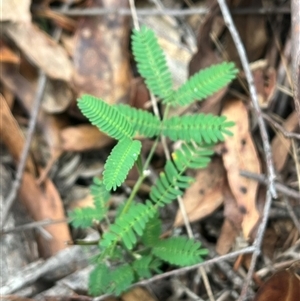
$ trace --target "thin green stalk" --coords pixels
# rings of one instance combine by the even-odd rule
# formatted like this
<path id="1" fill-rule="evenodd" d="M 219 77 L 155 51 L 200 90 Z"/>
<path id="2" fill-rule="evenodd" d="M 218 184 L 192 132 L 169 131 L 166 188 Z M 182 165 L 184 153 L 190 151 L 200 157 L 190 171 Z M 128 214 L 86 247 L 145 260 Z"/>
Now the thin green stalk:
<path id="1" fill-rule="evenodd" d="M 156 138 L 156 139 L 152 146 L 149 154 L 144 165 L 142 174 L 139 177 L 135 185 L 134 186 L 130 195 L 121 213 L 121 216 L 128 211 L 133 200 L 138 191 L 139 191 L 140 187 L 146 176 L 145 171 L 148 167 L 153 156 L 156 148 L 158 144 L 159 138 Z"/>

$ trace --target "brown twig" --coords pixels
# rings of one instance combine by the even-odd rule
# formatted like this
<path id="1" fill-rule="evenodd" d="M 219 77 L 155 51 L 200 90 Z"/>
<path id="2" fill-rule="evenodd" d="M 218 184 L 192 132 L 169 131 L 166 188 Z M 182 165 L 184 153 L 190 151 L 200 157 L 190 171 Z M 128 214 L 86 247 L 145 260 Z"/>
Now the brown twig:
<path id="1" fill-rule="evenodd" d="M 30 148 L 31 143 L 34 133 L 37 121 L 38 114 L 45 89 L 47 80 L 46 74 L 41 70 L 38 80 L 37 89 L 35 97 L 33 104 L 32 113 L 30 118 L 26 140 L 24 148 L 21 155 L 20 161 L 17 168 L 16 177 L 12 185 L 10 192 L 5 201 L 5 206 L 3 209 L 2 219 L 0 222 L 0 229 L 2 229 L 7 221 L 11 208 L 16 198 L 18 191 L 20 187 L 28 155 Z M 62 32 L 62 28 L 56 28 L 53 35 L 54 40 L 58 41 L 60 37 Z M 63 5 L 62 11 L 66 11 L 73 0 L 69 0 Z"/>
<path id="2" fill-rule="evenodd" d="M 286 206 L 288 212 L 291 218 L 294 223 L 294 224 L 297 229 L 299 234 L 300 234 L 300 224 L 299 220 L 296 215 L 291 205 L 285 196 L 283 199 Z"/>
<path id="3" fill-rule="evenodd" d="M 33 103 L 33 107 L 31 117 L 29 123 L 28 131 L 26 140 L 24 148 L 21 155 L 20 161 L 17 168 L 16 177 L 12 185 L 12 187 L 4 203 L 5 207 L 3 209 L 3 213 L 0 227 L 2 230 L 8 218 L 9 213 L 17 195 L 21 182 L 25 168 L 27 158 L 30 148 L 31 143 L 34 133 L 40 106 L 43 94 L 45 89 L 46 83 L 46 76 L 44 72 L 41 72 L 39 77 L 37 90 L 35 98 Z"/>
<path id="4" fill-rule="evenodd" d="M 178 17 L 182 16 L 199 15 L 203 15 L 209 12 L 207 8 L 190 8 L 188 9 L 164 9 L 163 11 L 159 9 L 137 9 L 137 13 L 138 17 L 149 16 L 171 16 Z M 124 8 L 113 9 L 101 8 L 87 8 L 83 9 L 70 9 L 64 12 L 60 9 L 53 9 L 54 12 L 63 14 L 69 16 L 98 16 L 102 15 L 113 14 L 122 16 L 126 16 L 131 15 L 131 10 Z M 290 13 L 290 7 L 280 7 L 266 8 L 262 7 L 260 8 L 241 8 L 235 9 L 231 12 L 236 15 L 262 14 L 279 14 L 277 13 L 286 14 Z M 35 8 L 34 11 L 40 10 L 39 8 Z"/>
<path id="5" fill-rule="evenodd" d="M 242 43 L 241 39 L 235 26 L 225 0 L 218 0 L 219 5 L 222 12 L 225 23 L 230 32 L 238 52 L 245 74 L 248 84 L 253 107 L 256 113 L 259 128 L 262 139 L 265 156 L 267 165 L 268 173 L 269 187 L 272 197 L 275 198 L 277 197 L 274 182 L 275 177 L 275 172 L 272 158 L 271 149 L 265 124 L 262 117 L 262 113 L 260 108 L 256 90 L 252 73 L 250 68 L 245 49 Z"/>
<path id="6" fill-rule="evenodd" d="M 255 250 L 253 254 L 247 276 L 240 296 L 239 301 L 244 301 L 247 297 L 247 291 L 251 281 L 255 268 L 258 257 L 260 254 L 261 246 L 265 231 L 268 219 L 268 216 L 272 201 L 272 197 L 276 199 L 277 195 L 275 185 L 275 171 L 272 158 L 271 149 L 265 124 L 263 119 L 261 110 L 259 104 L 253 77 L 250 68 L 245 49 L 241 41 L 241 39 L 235 26 L 225 0 L 218 0 L 219 5 L 226 25 L 231 34 L 233 40 L 240 58 L 245 74 L 248 84 L 253 107 L 256 113 L 264 150 L 268 173 L 268 189 L 266 195 L 266 200 L 262 220 L 258 228 L 257 235 L 253 244 Z"/>
<path id="7" fill-rule="evenodd" d="M 5 229 L 0 231 L 0 236 L 5 235 L 11 233 L 29 230 L 36 228 L 41 228 L 39 227 L 47 226 L 53 224 L 61 223 L 65 223 L 71 221 L 68 219 L 64 219 L 56 220 L 46 219 L 44 220 L 38 221 L 25 224 L 10 228 Z"/>
<path id="8" fill-rule="evenodd" d="M 294 86 L 293 88 L 294 94 L 294 101 L 296 110 L 298 114 L 299 124 L 300 126 L 300 28 L 300 1 L 298 0 L 292 0 L 291 2 L 292 36 L 292 70 Z"/>
<path id="9" fill-rule="evenodd" d="M 281 125 L 266 114 L 264 113 L 262 113 L 263 118 L 273 125 L 274 127 L 275 128 L 279 130 L 286 138 L 296 139 L 300 140 L 300 134 L 295 133 L 291 132 L 288 131 L 284 129 Z"/>
<path id="10" fill-rule="evenodd" d="M 297 191 L 286 186 L 280 183 L 275 183 L 275 186 L 278 192 L 280 192 L 285 195 L 291 198 L 298 199 L 300 199 L 300 192 L 297 192 Z M 268 181 L 265 175 L 261 174 L 258 174 L 247 171 L 242 170 L 241 172 L 240 170 L 240 175 L 242 176 L 256 180 L 261 183 L 263 184 L 268 185 Z"/>

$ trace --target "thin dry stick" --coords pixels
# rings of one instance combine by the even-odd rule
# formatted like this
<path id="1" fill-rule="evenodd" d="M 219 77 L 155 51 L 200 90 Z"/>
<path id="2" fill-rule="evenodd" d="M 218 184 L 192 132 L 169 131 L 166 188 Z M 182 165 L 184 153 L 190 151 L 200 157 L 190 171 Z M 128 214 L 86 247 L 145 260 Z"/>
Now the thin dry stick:
<path id="1" fill-rule="evenodd" d="M 284 129 L 281 125 L 266 114 L 264 113 L 262 113 L 263 118 L 273 125 L 274 127 L 275 128 L 279 130 L 286 138 L 292 138 L 300 140 L 300 134 L 292 132 L 290 132 Z"/>
<path id="2" fill-rule="evenodd" d="M 293 86 L 294 94 L 294 101 L 296 110 L 298 114 L 299 122 L 299 126 L 300 124 L 300 29 L 299 31 L 300 25 L 300 1 L 298 0 L 292 0 L 291 3 L 292 30 L 292 69 L 294 88 Z"/>
<path id="3" fill-rule="evenodd" d="M 262 113 L 260 108 L 256 90 L 252 73 L 249 64 L 245 50 L 240 37 L 236 28 L 234 24 L 225 0 L 218 0 L 219 5 L 226 25 L 230 32 L 238 52 L 245 74 L 248 84 L 253 107 L 256 113 L 257 118 L 263 145 L 267 165 L 268 173 L 269 187 L 271 194 L 273 198 L 277 198 L 276 190 L 274 183 L 275 177 L 276 177 L 272 158 L 271 149 L 266 128 L 264 121 L 262 117 Z"/>
<path id="4" fill-rule="evenodd" d="M 300 224 L 299 220 L 296 215 L 291 205 L 286 197 L 283 197 L 283 199 L 285 203 L 287 210 L 291 218 L 294 223 L 294 224 L 297 229 L 299 234 L 300 234 Z"/>
<path id="5" fill-rule="evenodd" d="M 24 148 L 21 155 L 20 161 L 18 165 L 16 176 L 8 196 L 4 202 L 5 206 L 3 210 L 2 218 L 0 227 L 2 230 L 4 226 L 8 219 L 9 213 L 14 202 L 16 198 L 21 182 L 25 168 L 27 158 L 30 148 L 31 142 L 33 137 L 38 115 L 41 102 L 43 94 L 45 89 L 46 83 L 46 76 L 44 72 L 41 72 L 39 77 L 37 90 L 33 104 L 33 107 L 28 129 L 27 137 L 26 139 Z"/>
<path id="6" fill-rule="evenodd" d="M 266 160 L 268 172 L 268 189 L 266 195 L 266 200 L 262 220 L 259 226 L 256 238 L 253 244 L 255 248 L 245 282 L 240 296 L 239 301 L 245 300 L 247 295 L 247 290 L 250 284 L 258 257 L 260 254 L 260 250 L 266 227 L 269 213 L 272 201 L 272 197 L 276 198 L 277 196 L 274 180 L 275 180 L 275 172 L 272 157 L 270 144 L 269 144 L 267 131 L 262 117 L 255 86 L 252 74 L 250 69 L 245 50 L 237 30 L 234 24 L 225 0 L 218 0 L 219 5 L 226 25 L 230 32 L 240 57 L 249 87 L 252 103 L 257 115 L 259 127 L 262 139 Z"/>
<path id="7" fill-rule="evenodd" d="M 285 195 L 291 198 L 298 199 L 296 200 L 300 199 L 300 192 L 299 192 L 280 183 L 275 183 L 275 186 L 278 192 L 280 192 Z M 253 179 L 263 184 L 268 185 L 268 181 L 266 176 L 263 174 L 258 174 L 243 170 L 241 172 L 240 170 L 240 175 L 245 177 Z"/>
<path id="8" fill-rule="evenodd" d="M 101 8 L 87 8 L 83 9 L 71 9 L 64 11 L 61 9 L 53 9 L 54 12 L 63 14 L 69 16 L 96 16 L 112 14 L 123 16 L 131 15 L 131 10 L 124 8 L 115 9 Z M 150 16 L 159 16 L 164 15 L 178 17 L 182 16 L 199 15 L 203 15 L 208 13 L 208 8 L 198 8 L 194 8 L 184 9 L 165 9 L 163 11 L 156 9 L 137 9 L 137 17 Z M 260 14 L 290 14 L 290 7 L 274 7 L 272 8 L 240 8 L 232 10 L 232 13 L 237 15 Z M 39 11 L 39 8 L 36 8 L 35 11 Z"/>
<path id="9" fill-rule="evenodd" d="M 62 219 L 56 220 L 46 219 L 44 220 L 39 221 L 23 224 L 25 225 L 21 225 L 14 227 L 5 229 L 0 232 L 0 236 L 15 232 L 17 232 L 29 230 L 36 228 L 38 228 L 49 225 L 60 223 L 65 223 L 70 222 L 70 219 Z"/>
<path id="10" fill-rule="evenodd" d="M 40 73 L 37 86 L 37 90 L 33 104 L 32 114 L 30 119 L 29 124 L 27 136 L 24 148 L 22 152 L 19 164 L 17 170 L 16 177 L 11 188 L 10 192 L 5 201 L 5 206 L 3 209 L 2 219 L 0 222 L 0 229 L 2 229 L 7 221 L 9 213 L 14 202 L 21 184 L 21 182 L 25 168 L 27 158 L 30 148 L 31 143 L 34 133 L 37 121 L 37 119 L 42 99 L 46 85 L 47 79 L 46 74 L 40 70 Z M 59 40 L 62 30 L 61 28 L 57 28 L 53 34 L 53 38 L 57 41 Z M 69 0 L 63 5 L 62 11 L 65 12 L 73 1 L 74 0 Z"/>

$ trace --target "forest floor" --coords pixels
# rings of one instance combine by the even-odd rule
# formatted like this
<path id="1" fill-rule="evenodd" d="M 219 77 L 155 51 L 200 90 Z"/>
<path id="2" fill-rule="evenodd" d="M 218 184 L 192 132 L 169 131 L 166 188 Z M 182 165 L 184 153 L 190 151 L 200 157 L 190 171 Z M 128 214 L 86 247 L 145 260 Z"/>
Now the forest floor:
<path id="1" fill-rule="evenodd" d="M 2 300 L 95 300 L 151 301 L 216 300 L 297 301 L 300 297 L 299 267 L 300 263 L 300 117 L 300 74 L 300 38 L 296 28 L 300 28 L 299 16 L 292 11 L 300 8 L 298 1 L 269 1 L 249 0 L 211 1 L 169 0 L 135 1 L 136 20 L 127 0 L 1 0 L 1 28 L 0 117 L 1 153 L 0 194 L 1 226 L 0 239 L 1 257 L 0 292 Z M 233 135 L 214 147 L 214 154 L 207 168 L 188 172 L 196 181 L 183 194 L 181 207 L 176 200 L 161 210 L 164 236 L 181 234 L 193 237 L 209 250 L 204 262 L 187 269 L 164 264 L 161 273 L 141 282 L 119 297 L 105 296 L 91 297 L 88 293 L 88 277 L 93 267 L 89 261 L 98 251 L 97 246 L 83 247 L 78 244 L 83 241 L 93 241 L 99 239 L 99 225 L 85 229 L 76 228 L 69 224 L 68 212 L 75 209 L 93 206 L 93 198 L 89 190 L 93 177 L 101 176 L 105 160 L 116 142 L 90 124 L 77 107 L 77 99 L 84 93 L 99 97 L 111 105 L 123 102 L 135 108 L 152 111 L 150 94 L 145 83 L 138 73 L 133 57 L 130 38 L 134 25 L 133 20 L 153 30 L 165 54 L 175 89 L 183 84 L 187 78 L 200 70 L 225 61 L 234 62 L 239 71 L 237 79 L 228 86 L 204 100 L 170 112 L 171 116 L 200 113 L 224 115 L 236 124 L 232 129 Z M 151 174 L 138 190 L 138 198 L 144 202 L 166 162 L 165 147 L 172 152 L 178 145 L 168 140 L 159 142 L 149 168 Z M 113 219 L 116 214 L 116 207 L 127 198 L 140 175 L 133 167 L 122 186 L 111 196 L 108 218 Z M 139 138 L 142 142 L 142 155 L 146 156 L 154 143 L 153 139 Z M 238 33 L 238 40 L 233 34 L 235 29 Z"/>

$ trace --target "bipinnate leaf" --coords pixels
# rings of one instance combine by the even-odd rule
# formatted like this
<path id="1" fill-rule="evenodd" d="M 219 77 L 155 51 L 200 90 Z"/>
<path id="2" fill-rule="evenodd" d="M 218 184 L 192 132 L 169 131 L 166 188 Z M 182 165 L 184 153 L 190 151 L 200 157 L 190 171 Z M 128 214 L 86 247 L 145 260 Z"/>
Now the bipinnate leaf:
<path id="1" fill-rule="evenodd" d="M 121 104 L 120 104 L 116 106 L 119 111 L 126 117 L 132 126 L 134 130 L 135 134 L 143 135 L 143 136 L 151 138 L 159 135 L 161 128 L 161 123 L 157 116 L 146 111 L 139 109 L 134 108 L 127 105 Z"/>
<path id="2" fill-rule="evenodd" d="M 149 201 L 144 204 L 137 204 L 134 206 L 130 207 L 128 211 L 116 219 L 115 223 L 110 226 L 108 231 L 104 234 L 100 242 L 100 247 L 107 248 L 115 244 L 121 240 L 128 249 L 132 249 L 137 241 L 137 235 L 141 236 L 148 221 L 155 213 L 155 209 L 153 205 Z"/>
<path id="3" fill-rule="evenodd" d="M 211 66 L 205 69 L 201 70 L 188 79 L 174 94 L 172 99 L 168 99 L 164 100 L 165 103 L 169 103 L 173 106 L 181 105 L 182 106 L 190 104 L 196 100 L 202 100 L 206 98 L 219 90 L 228 84 L 231 80 L 235 78 L 238 71 L 233 63 L 224 62 L 220 64 Z"/>
<path id="4" fill-rule="evenodd" d="M 145 246 L 151 247 L 151 246 L 155 245 L 156 242 L 159 241 L 161 233 L 161 221 L 158 215 L 158 213 L 156 213 L 147 223 L 142 236 L 141 239 Z"/>
<path id="5" fill-rule="evenodd" d="M 152 30 L 142 26 L 140 30 L 134 30 L 132 37 L 132 49 L 137 66 L 139 72 L 145 80 L 146 85 L 153 94 L 165 100 L 170 99 L 173 93 L 172 88 L 172 83 L 171 74 L 167 66 L 166 60 L 163 52 L 161 48 L 158 43 L 156 36 Z"/>
<path id="6" fill-rule="evenodd" d="M 82 113 L 82 114 L 86 116 L 93 125 L 97 126 L 100 130 L 113 138 L 119 140 L 125 138 L 132 138 L 133 134 L 133 128 L 124 115 L 119 112 L 114 106 L 111 106 L 101 99 L 95 97 L 87 94 L 81 96 L 78 100 L 78 106 Z"/>
<path id="7" fill-rule="evenodd" d="M 104 213 L 105 212 L 100 212 L 95 208 L 90 207 L 87 207 L 83 208 L 76 208 L 68 214 L 68 215 L 71 220 L 71 224 L 76 228 L 87 228 L 92 226 L 94 221 L 103 219 Z"/>
<path id="8" fill-rule="evenodd" d="M 90 192 L 93 197 L 94 203 L 95 208 L 100 209 L 105 208 L 107 212 L 107 204 L 110 198 L 110 194 L 105 188 L 103 181 L 96 177 L 93 178 L 93 183 L 90 187 Z"/>
<path id="9" fill-rule="evenodd" d="M 200 248 L 200 243 L 188 238 L 182 237 L 172 237 L 167 239 L 159 241 L 152 249 L 153 254 L 159 258 L 165 261 L 175 265 L 182 266 L 192 265 L 203 261 L 202 256 L 208 255 L 208 250 Z"/>
<path id="10" fill-rule="evenodd" d="M 150 278 L 152 275 L 150 270 L 151 264 L 152 259 L 153 261 L 153 257 L 151 256 L 144 256 L 138 259 L 133 262 L 132 267 L 136 273 L 137 273 L 140 278 Z"/>
<path id="11" fill-rule="evenodd" d="M 198 169 L 207 167 L 211 159 L 210 157 L 214 154 L 211 148 L 207 146 L 198 146 L 195 142 L 194 144 L 190 143 L 183 143 L 179 149 L 172 153 L 172 158 L 178 170 L 184 170 L 188 168 Z"/>
<path id="12" fill-rule="evenodd" d="M 123 292 L 127 290 L 134 280 L 134 272 L 132 268 L 129 264 L 125 264 L 123 265 L 118 267 L 111 271 L 109 277 L 111 281 L 110 282 L 105 292 L 109 294 L 112 293 L 118 296 L 119 295 Z"/>
<path id="13" fill-rule="evenodd" d="M 168 160 L 165 167 L 164 171 L 160 173 L 159 177 L 156 182 L 154 186 L 152 186 L 150 193 L 150 198 L 153 203 L 157 206 L 163 206 L 171 202 L 179 196 L 183 194 L 182 190 L 179 188 L 186 188 L 193 182 L 193 178 L 181 175 L 182 171 L 178 171 L 172 161 Z"/>
<path id="14" fill-rule="evenodd" d="M 134 272 L 132 268 L 127 263 L 112 270 L 109 270 L 105 264 L 99 264 L 91 273 L 89 279 L 89 293 L 95 296 L 100 295 L 105 293 L 110 294 L 120 295 L 123 291 L 127 290 L 132 283 L 134 279 Z"/>
<path id="15" fill-rule="evenodd" d="M 105 264 L 98 264 L 90 274 L 89 277 L 89 283 L 88 288 L 89 286 L 89 293 L 94 296 L 104 293 L 111 280 L 110 276 L 110 272 L 108 268 Z"/>
<path id="16" fill-rule="evenodd" d="M 224 141 L 226 135 L 232 135 L 228 128 L 234 125 L 234 123 L 227 121 L 225 116 L 215 116 L 211 114 L 196 114 L 198 115 L 175 116 L 168 119 L 164 121 L 163 126 L 162 133 L 173 141 L 182 140 L 188 142 L 194 141 L 197 143 L 205 143 L 209 144 L 218 142 L 219 141 Z"/>
<path id="17" fill-rule="evenodd" d="M 126 178 L 135 161 L 136 161 L 140 153 L 141 149 L 141 142 L 137 140 L 133 140 L 126 138 L 124 138 L 118 142 L 112 150 L 106 162 L 104 167 L 103 178 L 103 182 L 107 190 L 114 190 L 122 184 Z"/>

